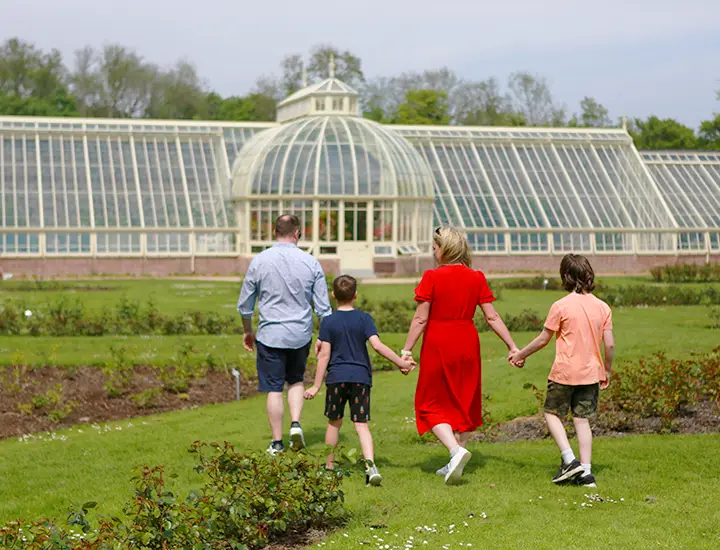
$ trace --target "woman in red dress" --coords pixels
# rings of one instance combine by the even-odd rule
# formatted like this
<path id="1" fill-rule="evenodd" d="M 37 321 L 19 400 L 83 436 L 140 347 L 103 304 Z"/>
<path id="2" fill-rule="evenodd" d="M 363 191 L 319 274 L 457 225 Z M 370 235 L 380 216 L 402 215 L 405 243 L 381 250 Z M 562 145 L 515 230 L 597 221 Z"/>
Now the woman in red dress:
<path id="1" fill-rule="evenodd" d="M 482 272 L 470 269 L 470 249 L 465 235 L 454 228 L 442 227 L 435 230 L 433 249 L 438 268 L 425 272 L 420 283 L 415 290 L 415 300 L 419 302 L 401 355 L 408 357 L 421 334 L 424 334 L 420 358 L 420 371 L 415 398 L 416 424 L 420 435 L 430 431 L 450 450 L 450 462 L 438 471 L 438 475 L 444 475 L 446 484 L 457 483 L 472 454 L 464 447 L 470 436 L 482 423 L 481 363 L 479 337 L 473 321 L 476 308 L 480 306 L 488 324 L 505 343 L 512 354 L 517 349 L 508 330 L 492 304 L 495 299 Z"/>

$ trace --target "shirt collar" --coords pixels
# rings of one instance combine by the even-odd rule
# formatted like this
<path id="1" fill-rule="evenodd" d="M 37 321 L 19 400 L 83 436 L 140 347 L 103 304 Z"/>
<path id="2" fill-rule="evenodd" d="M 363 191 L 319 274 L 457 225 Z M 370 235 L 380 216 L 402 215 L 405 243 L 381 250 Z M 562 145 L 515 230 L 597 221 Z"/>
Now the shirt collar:
<path id="1" fill-rule="evenodd" d="M 277 247 L 293 247 L 297 248 L 297 246 L 295 243 L 285 242 L 277 242 L 272 246 Z"/>

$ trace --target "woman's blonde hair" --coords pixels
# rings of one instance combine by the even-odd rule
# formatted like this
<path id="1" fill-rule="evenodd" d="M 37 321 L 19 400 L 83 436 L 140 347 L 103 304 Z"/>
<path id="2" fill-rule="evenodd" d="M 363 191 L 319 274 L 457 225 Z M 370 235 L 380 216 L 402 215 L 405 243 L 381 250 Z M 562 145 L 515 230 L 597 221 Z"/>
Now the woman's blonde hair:
<path id="1" fill-rule="evenodd" d="M 469 244 L 465 234 L 458 230 L 452 227 L 438 227 L 435 231 L 433 238 L 434 242 L 440 250 L 441 260 L 441 265 L 450 264 L 462 264 L 471 268 L 471 260 Z"/>

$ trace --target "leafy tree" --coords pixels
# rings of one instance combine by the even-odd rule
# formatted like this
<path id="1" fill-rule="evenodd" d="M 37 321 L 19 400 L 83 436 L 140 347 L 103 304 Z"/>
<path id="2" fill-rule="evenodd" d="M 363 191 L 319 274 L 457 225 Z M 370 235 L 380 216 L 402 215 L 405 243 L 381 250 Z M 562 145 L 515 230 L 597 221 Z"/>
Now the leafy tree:
<path id="1" fill-rule="evenodd" d="M 361 66 L 361 59 L 348 50 L 342 50 L 330 44 L 321 44 L 316 46 L 312 49 L 307 67 L 308 78 L 312 81 L 317 81 L 325 79 L 329 76 L 329 67 L 331 58 L 334 60 L 336 77 L 351 86 L 358 87 L 364 82 L 365 78 Z"/>
<path id="2" fill-rule="evenodd" d="M 635 119 L 635 126 L 637 129 L 633 134 L 635 144 L 638 149 L 653 150 L 673 150 L 696 149 L 698 145 L 697 137 L 692 129 L 680 123 L 673 119 L 660 119 L 656 116 L 651 116 L 647 120 Z"/>
<path id="3" fill-rule="evenodd" d="M 282 76 L 280 80 L 281 89 L 286 97 L 294 93 L 302 88 L 303 70 L 303 65 L 302 56 L 298 54 L 292 54 L 284 57 L 281 63 L 282 72 Z"/>
<path id="4" fill-rule="evenodd" d="M 56 49 L 47 54 L 39 50 L 33 45 L 14 38 L 7 41 L 0 47 L 0 113 L 8 115 L 43 116 L 71 116 L 77 114 L 77 102 L 69 91 L 66 83 L 67 73 L 60 54 Z"/>
<path id="5" fill-rule="evenodd" d="M 698 142 L 698 146 L 705 149 L 709 149 L 720 150 L 720 114 L 716 114 L 714 119 L 702 122 L 700 128 Z"/>
<path id="6" fill-rule="evenodd" d="M 447 93 L 442 91 L 424 89 L 420 90 L 411 90 L 407 92 L 405 102 L 399 106 L 391 121 L 394 124 L 423 125 L 444 125 L 449 124 L 450 120 L 448 110 Z"/>
<path id="7" fill-rule="evenodd" d="M 381 106 L 375 104 L 367 105 L 363 111 L 363 116 L 368 119 L 379 123 L 383 123 L 387 122 L 387 118 L 385 113 Z"/>
<path id="8" fill-rule="evenodd" d="M 510 97 L 502 94 L 497 80 L 493 78 L 484 81 L 461 84 L 455 94 L 455 102 L 454 121 L 461 125 L 486 126 L 525 126 L 527 122 L 522 114 L 513 112 Z"/>
<path id="9" fill-rule="evenodd" d="M 313 47 L 309 55 L 308 62 L 304 63 L 302 54 L 293 54 L 285 56 L 281 63 L 281 69 L 282 75 L 279 79 L 279 88 L 285 98 L 303 87 L 303 71 L 305 67 L 309 84 L 328 78 L 330 62 L 333 58 L 335 66 L 335 76 L 349 85 L 357 87 L 361 85 L 365 79 L 361 66 L 361 59 L 348 50 L 341 50 L 333 45 L 321 44 Z M 265 76 L 256 87 L 256 91 L 270 97 L 276 97 L 274 93 L 269 93 L 271 85 L 276 79 Z"/>
<path id="10" fill-rule="evenodd" d="M 396 113 L 400 105 L 406 101 L 406 97 L 409 91 L 414 90 L 428 89 L 444 92 L 448 98 L 448 112 L 451 116 L 454 111 L 454 99 L 456 90 L 461 83 L 454 72 L 447 68 L 443 68 L 436 70 L 429 70 L 422 72 L 404 73 L 399 76 L 390 78 L 384 77 L 376 78 L 363 84 L 361 88 L 362 103 L 364 112 L 373 113 L 376 118 L 381 110 L 387 116 L 392 113 Z"/>
<path id="11" fill-rule="evenodd" d="M 76 70 L 70 78 L 79 99 L 83 115 L 125 118 L 147 115 L 154 100 L 153 93 L 157 93 L 157 89 L 160 73 L 154 65 L 145 62 L 140 56 L 120 45 L 106 45 L 101 53 L 96 53 L 93 49 L 88 47 L 76 53 Z"/>
<path id="12" fill-rule="evenodd" d="M 257 79 L 255 85 L 251 91 L 251 94 L 255 94 L 264 96 L 268 98 L 271 98 L 277 102 L 283 98 L 283 93 L 280 83 L 276 77 L 272 75 L 263 75 Z"/>
<path id="13" fill-rule="evenodd" d="M 522 114 L 530 126 L 560 126 L 564 125 L 565 112 L 563 107 L 559 107 L 554 104 L 550 89 L 545 78 L 525 72 L 512 73 L 509 79 L 509 86 L 512 96 L 514 111 Z"/>
<path id="14" fill-rule="evenodd" d="M 604 106 L 591 97 L 586 97 L 580 102 L 581 112 L 580 116 L 574 114 L 567 126 L 576 127 L 584 127 L 603 128 L 611 126 L 612 123 L 607 110 Z"/>
<path id="15" fill-rule="evenodd" d="M 57 97 L 43 99 L 32 97 L 23 97 L 13 94 L 0 94 L 0 114 L 4 115 L 19 116 L 78 116 L 77 105 L 75 98 L 71 95 L 63 92 L 58 92 Z"/>
<path id="16" fill-rule="evenodd" d="M 151 94 L 145 114 L 151 118 L 174 119 L 201 119 L 208 118 L 207 94 L 194 66 L 188 62 L 180 61 L 174 68 L 164 72 L 158 72 L 152 83 Z"/>
<path id="17" fill-rule="evenodd" d="M 276 101 L 272 98 L 258 94 L 252 94 L 245 97 L 234 96 L 224 99 L 214 92 L 207 96 L 209 115 L 210 120 L 237 121 L 274 121 L 275 117 Z"/>

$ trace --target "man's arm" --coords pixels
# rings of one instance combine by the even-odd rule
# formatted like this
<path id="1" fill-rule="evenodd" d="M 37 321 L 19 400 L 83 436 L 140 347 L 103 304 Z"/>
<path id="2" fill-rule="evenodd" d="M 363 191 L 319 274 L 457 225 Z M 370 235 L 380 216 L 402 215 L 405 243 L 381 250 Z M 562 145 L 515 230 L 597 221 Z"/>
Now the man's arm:
<path id="1" fill-rule="evenodd" d="M 313 304 L 316 315 L 320 321 L 332 313 L 330 305 L 325 276 L 319 262 L 316 262 L 316 267 L 314 275 L 313 290 Z M 321 343 L 319 339 L 315 342 L 315 354 L 319 356 L 321 349 Z"/>
<path id="2" fill-rule="evenodd" d="M 313 303 L 315 312 L 318 318 L 321 319 L 331 314 L 332 310 L 330 305 L 326 279 L 321 267 L 317 262 L 314 275 L 313 290 Z"/>
<path id="3" fill-rule="evenodd" d="M 331 344 L 328 342 L 318 340 L 321 344 L 321 349 L 318 355 L 318 361 L 314 383 L 312 387 L 305 391 L 304 395 L 305 399 L 313 399 L 320 389 L 324 380 L 328 365 L 331 353 Z"/>
<path id="4" fill-rule="evenodd" d="M 606 379 L 600 383 L 600 389 L 605 389 L 609 386 L 611 375 L 612 365 L 614 358 L 614 350 L 615 346 L 614 341 L 614 337 L 612 329 L 608 329 L 603 332 L 604 352 L 604 367 L 606 375 Z"/>
<path id="5" fill-rule="evenodd" d="M 244 331 L 243 342 L 245 349 L 252 352 L 255 346 L 255 338 L 252 326 L 252 319 L 257 299 L 257 283 L 255 279 L 256 268 L 254 262 L 251 262 L 243 282 L 237 306 L 237 309 L 242 318 Z"/>

